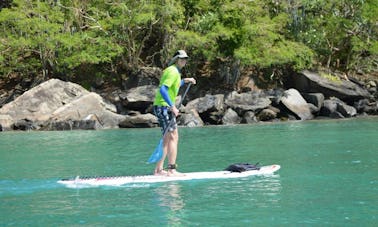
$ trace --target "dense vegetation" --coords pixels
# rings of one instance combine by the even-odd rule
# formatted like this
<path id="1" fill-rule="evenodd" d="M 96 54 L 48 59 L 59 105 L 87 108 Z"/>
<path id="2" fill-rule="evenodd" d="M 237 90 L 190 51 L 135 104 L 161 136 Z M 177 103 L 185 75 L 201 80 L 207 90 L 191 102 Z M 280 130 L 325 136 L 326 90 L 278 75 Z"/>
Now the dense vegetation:
<path id="1" fill-rule="evenodd" d="M 366 73 L 377 72 L 378 57 L 378 2 L 374 0 L 178 0 L 117 0 L 113 1 L 87 0 L 7 0 L 0 3 L 0 80 L 12 77 L 41 77 L 45 79 L 55 77 L 73 80 L 78 77 L 82 79 L 104 78 L 117 80 L 141 66 L 154 66 L 163 67 L 176 49 L 186 49 L 191 56 L 188 72 L 214 76 L 217 66 L 224 64 L 244 69 L 263 70 L 300 69 L 321 66 L 335 69 L 348 73 L 359 71 Z M 232 81 L 236 82 L 238 74 L 236 72 Z"/>

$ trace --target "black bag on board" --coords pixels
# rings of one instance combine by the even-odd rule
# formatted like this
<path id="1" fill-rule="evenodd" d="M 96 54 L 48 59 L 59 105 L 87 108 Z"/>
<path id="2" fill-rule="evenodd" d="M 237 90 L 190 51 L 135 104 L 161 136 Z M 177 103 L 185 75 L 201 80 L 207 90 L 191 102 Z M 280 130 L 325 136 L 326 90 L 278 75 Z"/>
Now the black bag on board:
<path id="1" fill-rule="evenodd" d="M 258 170 L 261 168 L 257 166 L 260 163 L 256 163 L 255 165 L 247 163 L 236 163 L 227 167 L 225 170 L 233 172 L 241 172 L 253 170 Z"/>

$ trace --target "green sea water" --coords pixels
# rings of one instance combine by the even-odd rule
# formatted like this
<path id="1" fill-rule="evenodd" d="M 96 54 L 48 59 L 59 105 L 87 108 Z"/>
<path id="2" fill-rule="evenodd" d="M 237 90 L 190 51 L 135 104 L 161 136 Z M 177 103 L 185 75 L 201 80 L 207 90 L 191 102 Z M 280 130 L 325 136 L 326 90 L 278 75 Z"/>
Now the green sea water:
<path id="1" fill-rule="evenodd" d="M 280 164 L 281 168 L 276 174 L 268 176 L 255 176 L 238 179 L 199 180 L 146 184 L 134 184 L 117 187 L 98 187 L 75 189 L 67 188 L 55 182 L 61 178 L 84 176 L 142 175 L 151 173 L 154 167 L 145 163 L 160 140 L 160 129 L 128 129 L 93 131 L 33 132 L 0 132 L 0 226 L 377 226 L 378 219 L 378 118 L 295 122 L 196 128 L 180 128 L 179 156 L 177 162 L 182 172 L 206 171 L 220 170 L 235 162 L 259 162 L 263 165 Z"/>

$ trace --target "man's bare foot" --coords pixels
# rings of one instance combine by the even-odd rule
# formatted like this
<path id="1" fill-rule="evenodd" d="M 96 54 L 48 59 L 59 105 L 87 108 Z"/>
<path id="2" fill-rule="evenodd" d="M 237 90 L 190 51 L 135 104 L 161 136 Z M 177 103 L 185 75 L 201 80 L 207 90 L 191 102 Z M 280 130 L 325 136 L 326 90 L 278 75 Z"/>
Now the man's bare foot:
<path id="1" fill-rule="evenodd" d="M 155 176 L 167 176 L 168 174 L 168 172 L 166 170 L 162 169 L 160 170 L 155 170 L 154 173 Z"/>
<path id="2" fill-rule="evenodd" d="M 170 169 L 169 171 L 168 169 L 168 174 L 166 174 L 170 177 L 180 177 L 187 176 L 183 173 L 179 172 L 174 169 Z"/>

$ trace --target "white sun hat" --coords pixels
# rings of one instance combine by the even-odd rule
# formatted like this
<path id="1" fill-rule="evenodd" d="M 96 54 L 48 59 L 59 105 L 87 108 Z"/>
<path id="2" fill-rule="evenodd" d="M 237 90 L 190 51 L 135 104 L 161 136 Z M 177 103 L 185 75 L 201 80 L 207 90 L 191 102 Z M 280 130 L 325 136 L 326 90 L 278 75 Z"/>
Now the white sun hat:
<path id="1" fill-rule="evenodd" d="M 169 65 L 169 66 L 174 64 L 176 61 L 176 60 L 180 58 L 180 59 L 184 59 L 189 58 L 189 57 L 185 51 L 183 50 L 178 50 L 174 55 L 172 59 L 170 61 L 168 65 Z"/>

